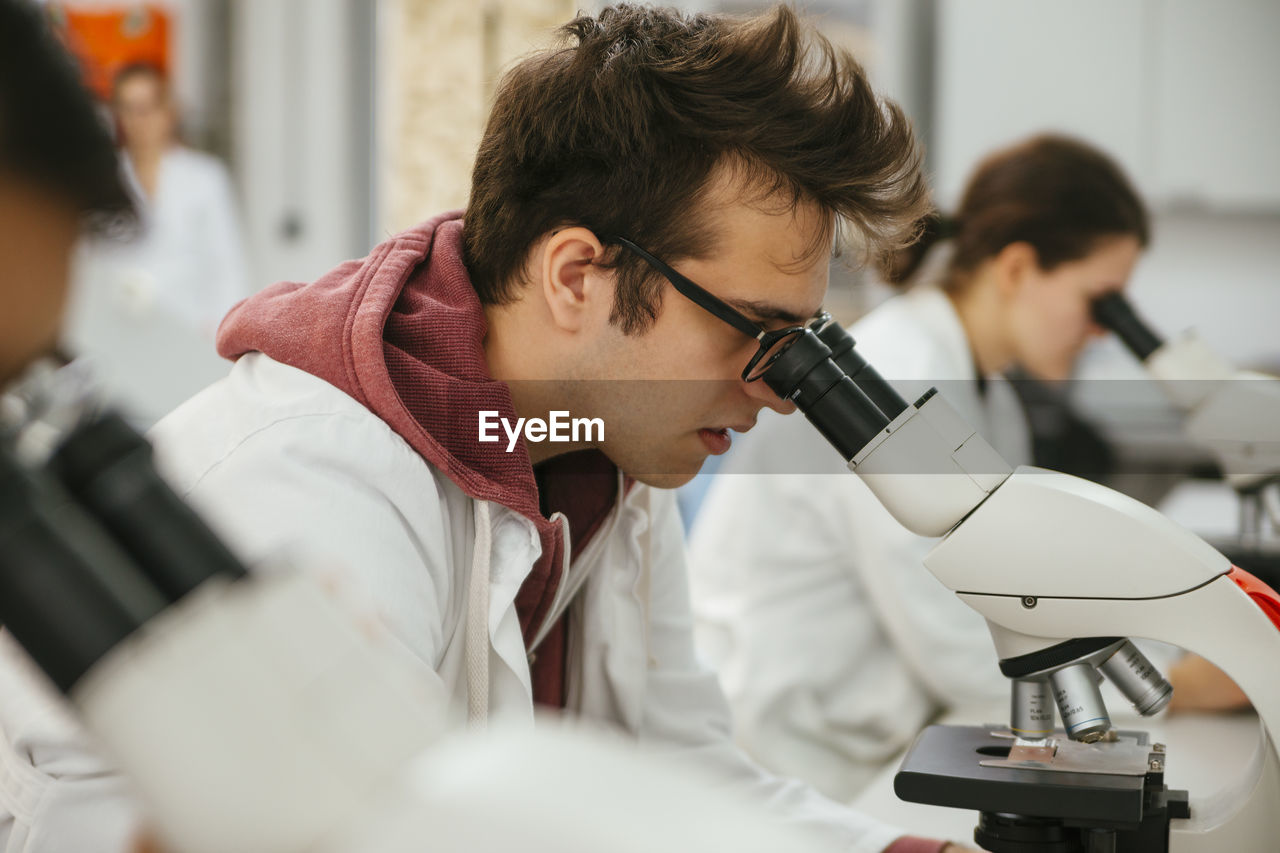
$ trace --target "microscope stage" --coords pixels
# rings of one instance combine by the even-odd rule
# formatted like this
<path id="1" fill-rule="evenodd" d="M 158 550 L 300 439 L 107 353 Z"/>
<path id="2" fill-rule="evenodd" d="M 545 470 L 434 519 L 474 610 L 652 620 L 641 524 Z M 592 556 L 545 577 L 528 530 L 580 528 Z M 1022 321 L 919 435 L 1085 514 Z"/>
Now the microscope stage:
<path id="1" fill-rule="evenodd" d="M 906 801 L 991 812 L 1042 817 L 1097 826 L 1132 827 L 1143 822 L 1148 772 L 1162 775 L 1164 754 L 1151 748 L 1146 732 L 1117 732 L 1117 740 L 1085 745 L 1069 741 L 1064 732 L 1056 732 L 1057 752 L 1049 763 L 1008 761 L 1013 741 L 1007 730 L 999 726 L 934 726 L 926 727 L 909 750 L 893 783 L 897 796 Z"/>

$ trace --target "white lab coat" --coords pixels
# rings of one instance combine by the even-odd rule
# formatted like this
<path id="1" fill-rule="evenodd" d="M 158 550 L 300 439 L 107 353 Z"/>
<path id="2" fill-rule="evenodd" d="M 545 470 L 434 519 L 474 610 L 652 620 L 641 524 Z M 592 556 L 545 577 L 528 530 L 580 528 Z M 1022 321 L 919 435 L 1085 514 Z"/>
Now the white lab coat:
<path id="1" fill-rule="evenodd" d="M 226 374 L 228 364 L 217 356 L 212 345 L 216 328 L 233 304 L 251 294 L 247 261 L 229 175 L 221 163 L 207 154 L 175 147 L 163 156 L 154 199 L 145 198 L 126 160 L 124 170 L 141 214 L 143 231 L 135 240 L 124 243 L 106 238 L 84 240 L 78 248 L 63 338 L 66 349 L 91 360 L 100 385 L 142 427 L 148 427 L 202 388 Z"/>
<path id="2" fill-rule="evenodd" d="M 327 575 L 354 602 L 385 624 L 425 679 L 442 685 L 459 710 L 533 723 L 530 673 L 513 599 L 542 548 L 531 521 L 502 506 L 472 500 L 366 408 L 318 378 L 254 352 L 238 361 L 227 379 L 209 388 L 160 423 L 154 433 L 159 459 L 175 485 L 253 565 L 289 564 Z M 586 572 L 585 586 L 571 605 L 568 710 L 618 728 L 634 738 L 713 768 L 727 782 L 843 851 L 880 851 L 901 832 L 834 804 L 803 784 L 778 779 L 757 769 L 731 742 L 728 710 L 714 674 L 699 663 L 694 650 L 681 529 L 672 493 L 638 485 L 620 497 L 612 513 L 575 563 L 573 577 Z M 79 793 L 100 781 L 40 765 L 27 746 L 43 738 L 69 750 L 56 731 L 23 728 L 39 698 L 24 690 L 0 696 L 0 802 L 12 815 L 0 821 L 0 849 L 7 853 L 85 853 L 121 850 L 119 833 L 105 842 L 85 826 L 86 798 Z M 112 827 L 126 825 L 127 798 L 118 792 L 114 804 L 90 797 L 98 820 L 106 810 Z M 561 801 L 557 791 L 529 791 L 565 815 L 565 833 L 572 833 L 575 804 Z M 478 632 L 489 653 L 468 664 L 467 637 Z M 644 803 L 636 803 L 636 820 L 644 820 Z"/>
<path id="3" fill-rule="evenodd" d="M 90 246 L 84 263 L 88 264 L 88 286 L 102 287 L 137 313 L 179 322 L 211 339 L 220 321 L 233 304 L 250 294 L 246 255 L 229 173 L 220 161 L 205 153 L 174 145 L 161 158 L 154 197 L 145 196 L 127 156 L 122 157 L 125 176 L 140 211 L 143 231 L 139 238 L 121 246 L 104 240 Z"/>
<path id="4" fill-rule="evenodd" d="M 769 769 L 806 779 L 836 799 L 848 800 L 942 708 L 959 704 L 990 703 L 1008 695 L 984 621 L 923 568 L 922 558 L 937 541 L 916 536 L 899 525 L 804 417 L 764 412 L 755 430 L 742 437 L 711 486 L 693 529 L 689 552 L 699 648 L 719 672 L 735 716 L 737 740 Z M 887 301 L 850 328 L 859 352 L 911 402 L 932 385 L 1013 465 L 1030 462 L 1030 428 L 1011 384 L 990 376 L 981 395 L 969 342 L 951 301 L 937 287 L 920 286 Z"/>

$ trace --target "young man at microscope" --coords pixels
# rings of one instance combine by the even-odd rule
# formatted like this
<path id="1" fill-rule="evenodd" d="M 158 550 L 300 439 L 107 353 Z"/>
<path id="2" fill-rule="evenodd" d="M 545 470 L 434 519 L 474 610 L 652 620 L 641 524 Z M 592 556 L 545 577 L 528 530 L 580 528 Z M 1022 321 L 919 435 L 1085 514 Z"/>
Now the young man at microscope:
<path id="1" fill-rule="evenodd" d="M 725 781 L 842 850 L 936 853 L 946 845 L 909 836 L 754 768 L 730 742 L 727 710 L 715 677 L 695 659 L 679 522 L 670 488 L 691 478 L 708 454 L 727 450 L 730 430 L 747 430 L 761 408 L 791 409 L 751 376 L 771 354 L 724 319 L 735 311 L 763 331 L 802 325 L 819 312 L 826 291 L 828 257 L 837 228 L 847 225 L 871 252 L 904 240 L 927 207 L 917 148 L 901 111 L 875 97 L 856 62 L 804 28 L 788 8 L 745 21 L 620 5 L 567 25 L 565 47 L 532 55 L 504 77 L 476 161 L 469 209 L 429 220 L 310 284 L 281 283 L 236 307 L 220 327 L 219 352 L 237 361 L 231 375 L 174 412 L 155 431 L 159 454 L 176 485 L 250 562 L 262 564 L 284 552 L 296 567 L 333 567 L 332 578 L 362 600 L 474 725 L 493 718 L 532 720 L 535 706 L 559 708 L 721 771 Z M 76 822 L 81 805 L 70 796 L 34 821 Z M 44 852 L 36 825 L 26 853 Z"/>

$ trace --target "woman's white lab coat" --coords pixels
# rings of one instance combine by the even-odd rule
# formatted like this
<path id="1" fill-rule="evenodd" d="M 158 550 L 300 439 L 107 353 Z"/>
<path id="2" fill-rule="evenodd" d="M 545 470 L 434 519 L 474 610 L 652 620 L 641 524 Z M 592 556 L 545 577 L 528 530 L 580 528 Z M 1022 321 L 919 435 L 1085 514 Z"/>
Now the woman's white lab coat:
<path id="1" fill-rule="evenodd" d="M 268 566 L 282 558 L 306 570 L 326 574 L 390 630 L 425 680 L 439 684 L 464 714 L 534 721 L 529 665 L 513 599 L 542 548 L 533 522 L 502 506 L 471 499 L 365 407 L 318 378 L 255 353 L 238 360 L 231 374 L 167 418 L 155 430 L 159 457 L 172 481 L 251 564 Z M 573 566 L 571 580 L 586 572 L 582 593 L 573 601 L 569 649 L 569 709 L 722 773 L 727 783 L 847 851 L 880 851 L 902 833 L 830 802 L 805 785 L 763 774 L 731 743 L 729 713 L 715 676 L 695 657 L 681 527 L 672 493 L 639 485 L 620 496 L 614 510 Z M 84 756 L 86 748 L 30 689 L 17 689 L 12 681 L 0 695 L 0 849 L 7 853 L 79 853 L 122 850 L 129 837 L 131 811 L 122 785 L 103 791 L 102 764 Z M 556 791 L 529 791 L 565 814 L 565 832 L 571 832 L 575 803 L 561 801 Z M 470 663 L 466 648 L 477 640 L 489 651 Z M 643 821 L 644 803 L 636 803 L 637 819 Z"/>
<path id="2" fill-rule="evenodd" d="M 227 366 L 210 345 L 217 327 L 231 306 L 252 293 L 247 257 L 229 175 L 222 163 L 209 155 L 176 146 L 162 156 L 154 197 L 145 196 L 126 158 L 124 172 L 142 217 L 143 232 L 133 240 L 95 239 L 80 243 L 62 340 L 71 352 L 91 358 L 103 389 L 122 403 L 134 421 L 147 427 L 214 380 L 226 375 Z"/>
<path id="3" fill-rule="evenodd" d="M 809 780 L 833 797 L 847 801 L 942 708 L 962 703 L 989 702 L 1007 696 L 1008 682 L 1000 675 L 985 622 L 928 573 L 921 560 L 936 541 L 912 535 L 899 525 L 804 418 L 765 411 L 756 429 L 744 436 L 710 488 L 692 532 L 690 560 L 699 647 L 719 672 L 734 712 L 737 740 L 767 768 Z M 968 339 L 949 298 L 936 287 L 921 286 L 889 300 L 851 327 L 858 351 L 911 401 L 933 385 L 1014 465 L 1030 462 L 1029 426 L 1011 384 L 991 376 L 981 393 Z"/>
<path id="4" fill-rule="evenodd" d="M 127 156 L 122 156 L 125 176 L 141 212 L 143 234 L 126 244 L 94 243 L 84 263 L 98 267 L 88 275 L 91 286 L 105 287 L 140 314 L 156 314 L 156 320 L 178 321 L 210 338 L 231 306 L 250 294 L 249 272 L 241 227 L 228 170 L 213 156 L 177 145 L 163 153 L 153 196 L 145 195 Z"/>

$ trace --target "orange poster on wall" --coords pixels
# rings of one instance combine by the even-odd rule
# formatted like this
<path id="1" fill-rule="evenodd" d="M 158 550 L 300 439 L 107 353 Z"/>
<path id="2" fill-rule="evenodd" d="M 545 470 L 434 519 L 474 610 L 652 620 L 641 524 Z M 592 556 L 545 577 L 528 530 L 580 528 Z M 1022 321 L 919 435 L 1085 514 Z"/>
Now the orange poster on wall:
<path id="1" fill-rule="evenodd" d="M 102 99 L 108 100 L 114 75 L 126 65 L 141 62 L 152 64 L 168 75 L 171 61 L 170 36 L 172 29 L 172 12 L 166 4 L 153 2 L 81 3 L 69 2 L 49 2 L 47 6 L 51 19 L 71 51 L 80 61 L 90 88 Z"/>

